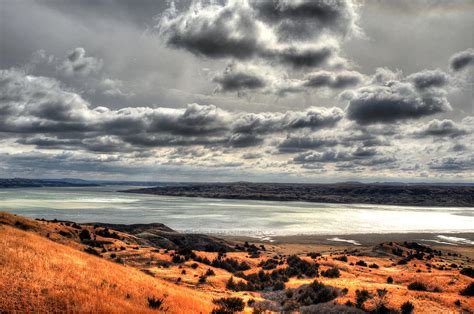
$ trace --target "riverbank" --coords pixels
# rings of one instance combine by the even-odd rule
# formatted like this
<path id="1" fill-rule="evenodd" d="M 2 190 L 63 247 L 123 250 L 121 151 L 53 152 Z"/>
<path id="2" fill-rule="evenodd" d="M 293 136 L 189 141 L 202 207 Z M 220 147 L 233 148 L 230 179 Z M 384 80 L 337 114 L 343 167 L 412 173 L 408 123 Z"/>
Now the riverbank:
<path id="1" fill-rule="evenodd" d="M 236 182 L 234 183 L 198 183 L 179 186 L 161 186 L 150 188 L 133 189 L 121 191 L 127 193 L 151 194 L 156 195 L 193 197 L 228 199 L 256 200 L 275 201 L 301 201 L 319 203 L 350 204 L 369 204 L 415 206 L 434 206 L 443 207 L 447 206 L 468 207 L 474 207 L 474 186 L 468 185 L 454 185 L 404 184 L 387 184 L 383 183 L 377 184 L 349 183 L 327 184 L 303 184 L 269 183 Z"/>

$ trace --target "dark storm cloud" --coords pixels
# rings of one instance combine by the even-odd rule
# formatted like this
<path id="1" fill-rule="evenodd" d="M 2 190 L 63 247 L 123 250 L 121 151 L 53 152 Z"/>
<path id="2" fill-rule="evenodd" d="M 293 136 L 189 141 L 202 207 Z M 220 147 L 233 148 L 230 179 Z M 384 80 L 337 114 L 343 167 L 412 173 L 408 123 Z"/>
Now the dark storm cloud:
<path id="1" fill-rule="evenodd" d="M 420 137 L 425 137 L 429 136 L 434 137 L 449 137 L 453 138 L 461 136 L 467 134 L 467 132 L 464 128 L 453 121 L 448 119 L 442 120 L 434 119 L 426 125 L 419 130 L 415 132 L 415 136 Z"/>
<path id="2" fill-rule="evenodd" d="M 346 113 L 348 118 L 364 125 L 376 123 L 393 123 L 401 120 L 416 119 L 435 114 L 452 110 L 452 109 L 446 97 L 446 91 L 443 87 L 447 84 L 447 77 L 440 71 L 425 71 L 413 74 L 403 81 L 391 80 L 382 84 L 375 84 L 362 87 L 352 91 L 347 91 L 341 94 L 341 99 L 347 101 L 348 105 L 346 109 Z"/>
<path id="3" fill-rule="evenodd" d="M 467 50 L 457 53 L 451 57 L 450 62 L 450 67 L 455 71 L 460 71 L 469 66 L 470 66 L 474 65 L 474 49 L 472 48 L 467 49 Z"/>
<path id="4" fill-rule="evenodd" d="M 338 54 L 338 46 L 318 39 L 322 33 L 329 33 L 337 37 L 343 37 L 355 29 L 357 17 L 354 6 L 351 1 L 300 1 L 296 3 L 287 1 L 257 1 L 235 0 L 227 1 L 222 4 L 198 2 L 194 3 L 186 11 L 179 11 L 173 6 L 160 17 L 157 27 L 160 35 L 169 46 L 186 50 L 196 55 L 211 58 L 232 58 L 240 60 L 246 60 L 257 58 L 289 65 L 297 68 L 319 66 Z"/>

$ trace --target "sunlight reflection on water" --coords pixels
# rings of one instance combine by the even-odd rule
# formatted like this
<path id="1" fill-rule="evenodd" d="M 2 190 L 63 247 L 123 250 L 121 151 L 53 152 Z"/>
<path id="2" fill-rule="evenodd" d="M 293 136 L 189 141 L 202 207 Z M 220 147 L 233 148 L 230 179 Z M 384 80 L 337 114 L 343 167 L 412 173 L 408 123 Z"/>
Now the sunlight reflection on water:
<path id="1" fill-rule="evenodd" d="M 301 202 L 284 202 L 191 198 L 119 193 L 117 190 L 123 190 L 131 187 L 108 187 L 64 188 L 8 189 L 0 190 L 0 209 L 22 215 L 38 218 L 69 220 L 80 222 L 139 223 L 160 222 L 180 231 L 241 235 L 252 235 L 262 237 L 281 235 L 312 234 L 335 234 L 421 232 L 474 232 L 474 208 L 455 208 L 374 205 L 360 204 L 324 204 Z"/>

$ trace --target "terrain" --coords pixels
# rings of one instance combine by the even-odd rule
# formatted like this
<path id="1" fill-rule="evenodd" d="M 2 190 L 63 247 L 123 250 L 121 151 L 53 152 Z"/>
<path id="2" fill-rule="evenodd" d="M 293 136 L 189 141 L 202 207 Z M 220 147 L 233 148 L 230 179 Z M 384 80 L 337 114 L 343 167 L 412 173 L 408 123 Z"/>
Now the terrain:
<path id="1" fill-rule="evenodd" d="M 469 313 L 474 310 L 473 289 L 473 260 L 464 253 L 474 250 L 473 246 L 452 247 L 441 250 L 435 246 L 427 246 L 412 242 L 384 242 L 371 246 L 331 245 L 311 245 L 283 242 L 266 243 L 242 241 L 237 239 L 222 239 L 207 235 L 179 233 L 160 223 L 138 225 L 82 224 L 66 221 L 33 220 L 0 211 L 0 312 L 101 312 L 105 313 L 144 312 L 192 313 L 279 312 L 327 313 Z"/>
<path id="2" fill-rule="evenodd" d="M 159 182 L 137 181 L 119 181 L 97 180 L 87 180 L 71 178 L 51 179 L 40 179 L 18 178 L 0 178 L 0 188 L 28 188 L 51 187 L 83 187 L 92 186 L 113 185 L 117 185 L 150 186 L 154 186 L 163 184 Z M 175 185 L 179 183 L 174 183 Z"/>
<path id="3" fill-rule="evenodd" d="M 177 186 L 161 186 L 150 188 L 127 190 L 122 192 L 177 196 L 233 199 L 267 200 L 274 201 L 299 201 L 329 203 L 353 203 L 395 205 L 431 206 L 474 206 L 474 186 L 466 185 L 459 185 L 397 184 L 382 183 L 378 184 L 347 183 L 333 184 L 301 184 L 267 183 L 234 182 L 236 183 L 212 183 L 192 184 Z"/>

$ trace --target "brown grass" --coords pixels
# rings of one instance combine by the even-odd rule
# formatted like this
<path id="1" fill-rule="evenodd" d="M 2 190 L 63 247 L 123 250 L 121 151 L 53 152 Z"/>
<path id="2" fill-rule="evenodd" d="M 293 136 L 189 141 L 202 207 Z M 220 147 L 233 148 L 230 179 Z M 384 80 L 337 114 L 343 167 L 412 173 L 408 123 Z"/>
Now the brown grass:
<path id="1" fill-rule="evenodd" d="M 196 269 L 192 267 L 193 259 L 179 265 L 171 263 L 165 266 L 160 263 L 171 261 L 172 250 L 168 251 L 138 244 L 134 236 L 120 233 L 121 239 L 96 239 L 111 241 L 101 258 L 83 252 L 86 245 L 78 240 L 78 230 L 59 222 L 35 221 L 18 216 L 0 212 L 0 312 L 79 312 L 112 313 L 131 312 L 136 313 L 157 312 L 148 307 L 147 297 L 165 298 L 164 307 L 171 313 L 208 313 L 215 307 L 211 299 L 227 296 L 240 296 L 246 301 L 250 299 L 262 300 L 264 295 L 259 292 L 234 292 L 226 290 L 226 281 L 233 275 L 224 270 L 200 263 Z M 367 289 L 375 295 L 377 289 L 388 289 L 387 306 L 398 310 L 403 302 L 410 301 L 415 305 L 415 313 L 457 313 L 474 309 L 473 297 L 460 296 L 459 291 L 467 286 L 472 279 L 459 273 L 459 269 L 438 270 L 434 267 L 430 269 L 426 266 L 427 261 L 412 260 L 407 265 L 396 265 L 397 258 L 348 255 L 348 262 L 337 261 L 336 257 L 342 255 L 341 249 L 338 253 L 331 250 L 315 260 L 323 270 L 336 265 L 341 271 L 340 278 L 316 278 L 321 282 L 341 289 L 348 288 L 348 294 L 337 298 L 335 302 L 355 301 L 355 290 Z M 260 270 L 259 263 L 275 255 L 291 252 L 308 261 L 313 260 L 305 255 L 309 251 L 319 251 L 314 247 L 281 244 L 269 246 L 260 258 L 249 258 L 246 252 L 227 253 L 225 257 L 247 262 L 252 268 L 244 273 L 252 273 Z M 428 262 L 436 267 L 449 265 L 454 262 L 463 267 L 472 267 L 472 260 L 465 257 L 454 257 L 445 254 Z M 415 281 L 421 281 L 431 289 L 438 287 L 444 290 L 439 293 L 407 290 L 407 285 Z M 311 282 L 315 279 L 293 277 L 285 286 L 294 288 Z M 205 285 L 198 283 L 199 276 L 205 273 L 209 267 L 216 275 L 207 278 Z M 368 264 L 376 263 L 380 269 L 349 265 L 363 259 Z M 197 255 L 213 260 L 218 253 L 201 252 L 195 251 Z M 375 303 L 370 299 L 365 305 L 367 309 L 374 309 Z M 95 232 L 93 226 L 82 225 L 81 229 L 88 229 L 91 233 Z M 71 232 L 72 237 L 61 236 L 60 231 Z M 394 278 L 393 284 L 386 284 L 388 275 Z M 457 300 L 461 301 L 460 308 L 453 303 Z M 121 259 L 125 265 L 112 262 Z M 473 252 L 473 248 L 465 248 L 466 252 Z M 147 274 L 139 270 L 146 270 Z"/>
<path id="2" fill-rule="evenodd" d="M 165 297 L 164 307 L 169 307 L 170 313 L 207 313 L 213 308 L 211 295 L 187 288 L 174 285 L 159 279 L 153 278 L 133 268 L 122 266 L 54 242 L 30 232 L 26 232 L 4 225 L 0 227 L 0 300 L 0 310 L 7 312 L 85 312 L 108 313 L 138 313 L 157 312 L 148 307 L 147 297 Z"/>

